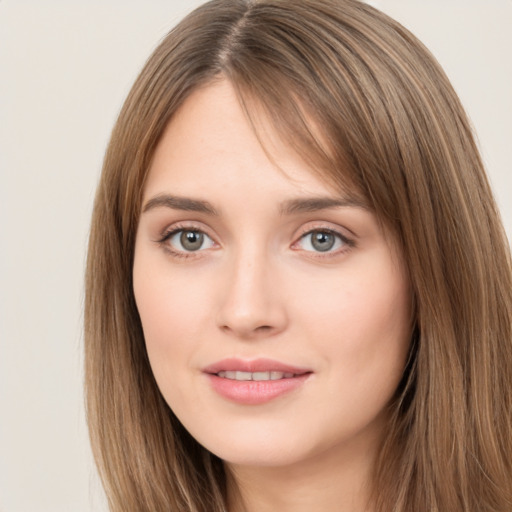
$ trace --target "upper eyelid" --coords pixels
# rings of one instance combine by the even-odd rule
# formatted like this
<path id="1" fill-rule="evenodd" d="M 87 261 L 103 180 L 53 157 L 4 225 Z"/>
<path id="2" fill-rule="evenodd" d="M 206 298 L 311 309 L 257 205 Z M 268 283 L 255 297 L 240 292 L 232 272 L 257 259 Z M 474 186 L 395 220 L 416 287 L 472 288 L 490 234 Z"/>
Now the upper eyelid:
<path id="1" fill-rule="evenodd" d="M 341 230 L 329 227 L 325 227 L 319 226 L 317 227 L 310 227 L 303 230 L 299 236 L 299 237 L 316 232 L 326 232 L 345 237 L 345 236 L 341 231 Z"/>
<path id="2" fill-rule="evenodd" d="M 164 238 L 168 237 L 177 232 L 182 231 L 196 231 L 204 234 L 215 240 L 215 237 L 211 234 L 210 230 L 201 223 L 194 221 L 179 221 L 166 226 L 162 231 L 161 229 L 159 238 Z"/>
<path id="3" fill-rule="evenodd" d="M 345 240 L 352 240 L 358 237 L 353 231 L 346 227 L 337 225 L 334 227 L 332 223 L 328 222 L 316 221 L 306 223 L 300 228 L 297 236 L 297 240 L 301 237 L 313 232 L 318 231 L 323 231 L 332 233 L 339 236 Z"/>

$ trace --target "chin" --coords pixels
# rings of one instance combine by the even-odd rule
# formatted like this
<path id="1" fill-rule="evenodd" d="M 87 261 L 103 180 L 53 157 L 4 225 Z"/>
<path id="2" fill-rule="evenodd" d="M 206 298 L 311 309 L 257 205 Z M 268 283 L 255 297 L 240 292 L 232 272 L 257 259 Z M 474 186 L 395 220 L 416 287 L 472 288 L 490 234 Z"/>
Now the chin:
<path id="1" fill-rule="evenodd" d="M 235 466 L 254 467 L 282 467 L 291 466 L 300 462 L 307 458 L 307 454 L 296 449 L 292 450 L 285 449 L 281 446 L 263 446 L 254 444 L 251 446 L 239 447 L 235 449 L 231 447 L 214 451 L 210 450 L 211 451 L 229 465 Z"/>
<path id="2" fill-rule="evenodd" d="M 232 432 L 219 432 L 218 437 L 206 436 L 202 438 L 195 437 L 204 447 L 229 465 L 251 467 L 282 467 L 298 465 L 305 462 L 310 461 L 328 450 L 328 446 L 325 445 L 325 439 L 321 442 L 317 442 L 313 439 L 308 439 L 307 432 L 298 430 L 290 435 L 289 431 L 285 433 L 274 430 L 267 426 L 266 428 L 254 429 L 238 429 Z"/>
<path id="3" fill-rule="evenodd" d="M 282 466 L 296 463 L 306 456 L 307 449 L 303 439 L 295 438 L 295 436 L 284 436 L 272 431 L 269 427 L 258 429 L 246 429 L 238 427 L 232 431 L 226 430 L 216 430 L 213 436 L 211 432 L 190 432 L 201 445 L 228 464 L 248 466 Z"/>

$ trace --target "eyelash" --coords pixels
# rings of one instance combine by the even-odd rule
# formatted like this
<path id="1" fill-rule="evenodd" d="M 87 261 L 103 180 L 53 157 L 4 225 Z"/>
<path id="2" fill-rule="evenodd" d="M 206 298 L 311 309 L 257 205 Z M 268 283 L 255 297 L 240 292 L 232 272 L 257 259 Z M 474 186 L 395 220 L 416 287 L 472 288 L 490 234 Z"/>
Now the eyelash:
<path id="1" fill-rule="evenodd" d="M 176 225 L 167 231 L 164 232 L 162 237 L 156 241 L 173 257 L 185 259 L 199 256 L 195 253 L 203 252 L 199 250 L 197 251 L 187 251 L 177 250 L 173 248 L 169 242 L 173 237 L 179 233 L 188 232 L 201 234 L 207 237 L 213 241 L 212 237 L 211 237 L 202 229 L 198 228 L 194 226 L 186 225 Z"/>
<path id="2" fill-rule="evenodd" d="M 300 236 L 297 241 L 292 244 L 292 248 L 298 245 L 302 241 L 306 239 L 306 237 L 311 236 L 316 233 L 332 235 L 342 243 L 342 247 L 336 250 L 332 250 L 330 249 L 324 252 L 320 251 L 304 251 L 306 252 L 313 253 L 315 258 L 325 258 L 334 257 L 347 252 L 355 246 L 355 241 L 336 230 L 319 226 L 304 231 Z"/>
<path id="3" fill-rule="evenodd" d="M 337 255 L 346 253 L 355 246 L 355 241 L 347 237 L 341 233 L 332 229 L 319 226 L 312 229 L 305 230 L 292 245 L 292 248 L 296 247 L 299 243 L 315 233 L 327 234 L 332 235 L 343 244 L 341 248 L 334 251 L 328 250 L 324 252 L 311 250 L 306 252 L 315 254 L 314 258 L 324 258 L 333 257 Z M 188 225 L 175 225 L 173 228 L 165 232 L 157 242 L 168 252 L 174 257 L 184 259 L 197 257 L 204 249 L 195 251 L 177 250 L 172 247 L 168 242 L 176 235 L 180 233 L 187 232 L 202 234 L 210 239 L 215 245 L 215 241 L 202 229 Z"/>

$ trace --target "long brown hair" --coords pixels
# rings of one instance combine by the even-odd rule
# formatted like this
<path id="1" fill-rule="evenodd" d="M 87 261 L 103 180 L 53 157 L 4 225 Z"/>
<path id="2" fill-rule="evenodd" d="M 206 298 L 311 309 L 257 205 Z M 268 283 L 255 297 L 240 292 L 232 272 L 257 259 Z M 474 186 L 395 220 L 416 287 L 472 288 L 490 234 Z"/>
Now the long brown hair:
<path id="1" fill-rule="evenodd" d="M 158 511 L 221 512 L 224 506 L 226 477 L 222 462 L 197 443 L 179 423 L 159 393 L 149 365 L 132 288 L 134 243 L 144 182 L 154 150 L 166 125 L 191 92 L 221 77 L 231 81 L 256 128 L 255 112 L 264 110 L 283 138 L 335 186 L 351 186 L 362 194 L 380 220 L 395 234 L 409 271 L 415 302 L 415 326 L 409 362 L 389 412 L 390 422 L 373 477 L 374 507 L 378 512 L 506 512 L 512 510 L 512 277 L 510 252 L 468 120 L 457 97 L 439 65 L 418 40 L 394 20 L 356 0 L 214 0 L 197 9 L 174 28 L 149 59 L 128 96 L 112 134 L 95 203 L 90 238 L 86 279 L 85 331 L 87 412 L 93 450 L 112 512 Z"/>

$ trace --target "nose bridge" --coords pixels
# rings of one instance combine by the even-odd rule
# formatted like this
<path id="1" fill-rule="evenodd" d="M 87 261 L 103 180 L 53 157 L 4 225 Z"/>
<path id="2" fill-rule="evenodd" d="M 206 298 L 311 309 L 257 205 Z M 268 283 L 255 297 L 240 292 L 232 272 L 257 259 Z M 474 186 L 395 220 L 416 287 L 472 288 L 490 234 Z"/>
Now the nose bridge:
<path id="1" fill-rule="evenodd" d="M 275 285 L 277 277 L 277 268 L 264 246 L 260 244 L 248 243 L 236 250 L 227 262 L 226 277 L 223 300 L 220 309 L 219 325 L 223 330 L 228 331 L 241 337 L 254 337 L 278 332 L 283 329 L 286 323 L 285 305 L 281 299 L 279 291 Z"/>

